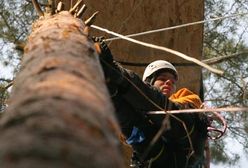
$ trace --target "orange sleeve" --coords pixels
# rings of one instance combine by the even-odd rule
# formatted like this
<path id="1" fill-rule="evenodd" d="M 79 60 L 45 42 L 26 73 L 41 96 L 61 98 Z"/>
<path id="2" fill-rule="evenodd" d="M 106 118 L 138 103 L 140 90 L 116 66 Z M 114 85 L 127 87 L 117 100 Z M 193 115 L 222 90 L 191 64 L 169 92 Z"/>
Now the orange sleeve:
<path id="1" fill-rule="evenodd" d="M 200 108 L 202 104 L 202 102 L 198 95 L 195 94 L 186 88 L 183 88 L 181 89 L 175 93 L 176 94 L 171 95 L 169 99 L 174 102 L 184 105 L 184 104 L 188 104 L 192 105 L 196 108 Z"/>

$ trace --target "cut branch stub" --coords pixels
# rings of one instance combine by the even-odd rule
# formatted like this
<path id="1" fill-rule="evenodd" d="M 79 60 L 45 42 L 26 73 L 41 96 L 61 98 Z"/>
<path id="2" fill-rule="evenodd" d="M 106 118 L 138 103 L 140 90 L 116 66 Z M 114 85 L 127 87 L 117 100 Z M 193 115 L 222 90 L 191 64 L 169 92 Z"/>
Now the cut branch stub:
<path id="1" fill-rule="evenodd" d="M 79 7 L 83 1 L 82 0 L 78 0 L 78 2 L 68 11 L 72 14 L 76 13 L 77 8 L 79 8 Z"/>
<path id="2" fill-rule="evenodd" d="M 94 22 L 96 18 L 96 17 L 99 12 L 98 11 L 94 13 L 90 18 L 85 21 L 85 25 L 87 26 L 91 26 Z"/>
<path id="3" fill-rule="evenodd" d="M 83 0 L 78 0 L 69 10 L 68 8 L 69 13 L 73 15 L 76 18 L 82 19 L 82 17 L 87 8 L 85 4 L 83 4 Z M 56 3 L 52 0 L 50 0 L 46 9 L 46 13 L 48 13 L 50 15 L 56 14 L 64 10 L 66 10 L 65 5 L 63 2 L 64 1 L 60 1 L 55 4 Z M 85 25 L 88 27 L 92 25 L 94 22 L 98 13 L 98 11 L 97 10 L 91 17 L 85 21 Z M 39 2 L 38 4 L 37 0 L 32 0 L 32 2 L 35 8 L 39 15 L 40 16 L 44 16 L 44 14 L 40 7 Z M 56 10 L 55 9 L 55 5 L 57 5 Z M 87 27 L 87 31 L 84 32 L 88 32 L 88 28 Z M 68 7 L 68 4 L 67 5 Z"/>
<path id="4" fill-rule="evenodd" d="M 60 1 L 57 6 L 57 8 L 56 13 L 61 12 L 63 9 L 63 3 Z"/>
<path id="5" fill-rule="evenodd" d="M 87 8 L 88 7 L 84 4 L 77 13 L 76 16 L 77 17 L 81 19 L 82 17 L 82 16 L 86 10 Z"/>

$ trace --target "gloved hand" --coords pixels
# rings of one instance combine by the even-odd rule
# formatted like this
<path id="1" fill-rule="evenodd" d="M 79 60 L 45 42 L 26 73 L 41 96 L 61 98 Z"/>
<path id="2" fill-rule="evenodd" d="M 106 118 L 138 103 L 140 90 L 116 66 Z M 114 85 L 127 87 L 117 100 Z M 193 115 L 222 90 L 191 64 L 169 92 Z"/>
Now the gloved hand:
<path id="1" fill-rule="evenodd" d="M 111 52 L 107 45 L 104 41 L 104 37 L 103 36 L 99 37 L 94 37 L 93 35 L 92 40 L 94 41 L 96 49 L 99 55 L 101 60 L 106 62 L 108 63 L 112 63 L 113 61 L 113 57 Z"/>
<path id="2" fill-rule="evenodd" d="M 124 89 L 123 88 L 127 86 L 126 82 L 123 77 L 126 71 L 124 68 L 115 61 L 114 62 L 113 56 L 110 50 L 107 45 L 104 41 L 104 37 L 92 37 L 93 42 L 94 40 L 96 50 L 99 55 L 101 65 L 103 69 L 105 77 L 107 84 L 108 89 L 111 95 L 112 95 Z"/>

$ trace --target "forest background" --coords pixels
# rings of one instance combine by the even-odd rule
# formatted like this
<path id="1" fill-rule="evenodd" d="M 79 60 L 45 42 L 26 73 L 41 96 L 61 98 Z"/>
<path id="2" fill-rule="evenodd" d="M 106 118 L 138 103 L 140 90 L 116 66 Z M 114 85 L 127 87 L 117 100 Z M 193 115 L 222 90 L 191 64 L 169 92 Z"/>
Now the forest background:
<path id="1" fill-rule="evenodd" d="M 227 18 L 204 23 L 204 33 L 203 50 L 204 58 L 213 60 L 212 65 L 217 68 L 225 71 L 225 75 L 221 77 L 203 69 L 204 97 L 205 103 L 213 107 L 242 106 L 248 106 L 248 24 L 247 20 L 248 16 L 248 0 L 205 0 L 205 20 L 225 16 L 234 16 Z M 23 54 L 21 49 L 25 41 L 31 30 L 32 22 L 38 17 L 30 1 L 26 0 L 21 1 L 17 0 L 2 0 L 0 3 L 0 105 L 0 110 L 3 111 L 6 107 L 6 101 L 8 97 L 10 89 L 5 89 L 10 85 L 19 69 L 19 64 Z M 228 131 L 222 139 L 210 142 L 212 162 L 212 167 L 220 166 L 221 167 L 239 167 L 243 168 L 246 163 L 247 166 L 248 146 L 248 116 L 247 112 L 239 112 L 237 113 L 222 113 L 225 117 L 228 123 Z M 234 150 L 233 145 L 239 146 Z M 40 2 L 45 4 L 45 2 Z"/>

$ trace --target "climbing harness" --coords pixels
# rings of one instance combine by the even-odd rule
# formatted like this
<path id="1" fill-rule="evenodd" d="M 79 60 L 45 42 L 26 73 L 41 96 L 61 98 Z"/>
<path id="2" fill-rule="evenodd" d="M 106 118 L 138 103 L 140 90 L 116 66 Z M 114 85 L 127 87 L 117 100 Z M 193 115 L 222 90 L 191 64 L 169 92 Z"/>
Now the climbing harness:
<path id="1" fill-rule="evenodd" d="M 202 109 L 191 109 L 179 110 L 161 111 L 152 111 L 147 114 L 170 114 L 189 113 L 200 113 L 211 112 L 212 115 L 207 115 L 208 121 L 209 123 L 207 128 L 208 132 L 208 136 L 211 140 L 215 140 L 220 138 L 225 134 L 227 127 L 227 123 L 223 116 L 217 112 L 224 111 L 230 111 L 234 112 L 239 111 L 248 111 L 248 108 L 215 108 L 217 109 L 212 108 L 208 108 Z M 222 128 L 219 128 L 219 126 L 215 126 L 213 125 L 217 123 L 218 123 L 222 125 Z"/>
<path id="2" fill-rule="evenodd" d="M 216 112 L 213 112 L 211 113 L 215 115 L 209 116 L 208 114 L 209 126 L 207 127 L 208 135 L 207 133 L 208 137 L 212 140 L 215 140 L 220 138 L 225 134 L 227 127 L 227 123 L 223 116 Z M 218 128 L 215 126 L 213 126 L 214 121 L 220 122 L 222 124 L 222 128 Z"/>

